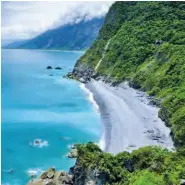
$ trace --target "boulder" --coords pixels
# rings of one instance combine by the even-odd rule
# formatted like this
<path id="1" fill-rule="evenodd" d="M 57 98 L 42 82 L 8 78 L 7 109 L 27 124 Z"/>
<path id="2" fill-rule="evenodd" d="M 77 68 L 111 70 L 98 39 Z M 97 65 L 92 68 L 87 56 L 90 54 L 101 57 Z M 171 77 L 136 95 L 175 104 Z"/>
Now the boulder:
<path id="1" fill-rule="evenodd" d="M 46 70 L 47 69 L 52 69 L 52 67 L 51 66 L 47 66 Z"/>
<path id="2" fill-rule="evenodd" d="M 77 158 L 78 153 L 77 155 L 77 149 L 71 149 L 71 152 L 67 155 L 69 159 L 70 158 Z"/>

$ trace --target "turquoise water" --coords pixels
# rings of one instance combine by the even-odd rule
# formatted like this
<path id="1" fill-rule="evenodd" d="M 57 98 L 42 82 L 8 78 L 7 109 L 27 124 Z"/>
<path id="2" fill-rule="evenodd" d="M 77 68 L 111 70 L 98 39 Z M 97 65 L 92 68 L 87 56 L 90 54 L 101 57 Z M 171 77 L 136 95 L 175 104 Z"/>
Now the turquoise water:
<path id="1" fill-rule="evenodd" d="M 66 157 L 66 155 L 69 151 L 69 145 L 80 142 L 85 143 L 89 141 L 99 142 L 101 133 L 101 127 L 98 113 L 94 109 L 87 96 L 80 87 L 77 82 L 63 78 L 62 76 L 72 69 L 76 61 L 82 54 L 78 52 L 41 51 L 33 50 L 2 50 L 2 139 L 2 184 L 19 185 L 25 184 L 30 178 L 29 174 L 34 173 L 38 174 L 50 167 L 54 167 L 57 169 L 68 170 L 73 165 L 75 161 Z M 54 67 L 59 66 L 63 68 L 62 70 L 47 70 L 45 67 L 49 65 Z M 41 145 L 33 146 L 32 143 L 36 139 L 41 139 Z"/>

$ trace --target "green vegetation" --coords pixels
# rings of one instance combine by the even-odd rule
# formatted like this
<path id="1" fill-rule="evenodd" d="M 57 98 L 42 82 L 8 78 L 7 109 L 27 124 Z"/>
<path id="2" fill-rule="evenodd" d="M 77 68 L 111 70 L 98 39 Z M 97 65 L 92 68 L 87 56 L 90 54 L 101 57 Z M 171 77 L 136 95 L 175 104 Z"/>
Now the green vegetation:
<path id="1" fill-rule="evenodd" d="M 92 170 L 96 169 L 105 179 L 104 183 L 107 185 L 169 185 L 180 185 L 180 180 L 185 178 L 185 158 L 180 153 L 176 152 L 171 152 L 166 149 L 163 149 L 159 147 L 155 147 L 149 146 L 141 148 L 130 153 L 126 152 L 121 152 L 114 156 L 109 153 L 102 152 L 98 146 L 90 142 L 86 145 L 77 145 L 78 155 L 77 161 L 79 166 L 87 171 L 88 168 Z"/>
<path id="2" fill-rule="evenodd" d="M 148 92 L 148 94 L 156 97 L 160 102 L 161 109 L 159 115 L 171 128 L 176 146 L 180 148 L 185 147 L 185 2 L 116 2 L 111 7 L 105 19 L 105 22 L 100 32 L 98 37 L 91 47 L 79 60 L 76 65 L 86 64 L 95 69 L 95 67 L 102 56 L 104 49 L 103 49 L 110 38 L 111 40 L 107 51 L 97 71 L 98 75 L 103 75 L 117 82 L 121 82 L 125 80 L 130 81 L 133 86 Z M 152 178 L 151 175 L 147 178 Z"/>

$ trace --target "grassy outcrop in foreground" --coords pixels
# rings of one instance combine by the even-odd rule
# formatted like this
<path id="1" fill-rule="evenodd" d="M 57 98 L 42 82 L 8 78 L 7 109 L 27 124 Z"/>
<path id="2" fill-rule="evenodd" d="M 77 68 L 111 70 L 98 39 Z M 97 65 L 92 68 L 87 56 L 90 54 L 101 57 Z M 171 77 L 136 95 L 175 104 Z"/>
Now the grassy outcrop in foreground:
<path id="1" fill-rule="evenodd" d="M 119 185 L 180 185 L 181 179 L 185 179 L 185 158 L 178 152 L 170 152 L 166 149 L 163 149 L 159 147 L 155 147 L 149 146 L 141 148 L 132 152 L 133 153 L 123 152 L 119 153 L 115 156 L 109 153 L 102 152 L 100 148 L 96 145 L 92 143 L 88 143 L 87 145 L 77 145 L 78 153 L 77 162 L 78 168 L 83 169 L 81 176 L 83 176 L 87 178 L 88 174 L 86 173 L 90 169 L 96 171 L 96 177 L 97 175 L 96 183 L 99 176 L 102 184 Z"/>
<path id="2" fill-rule="evenodd" d="M 155 96 L 159 105 L 161 108 L 159 115 L 171 128 L 174 140 L 177 147 L 185 147 L 185 2 L 116 2 L 111 7 L 105 19 L 105 22 L 100 32 L 98 37 L 89 50 L 77 61 L 76 68 L 83 66 L 87 66 L 93 69 L 98 75 L 106 77 L 106 78 L 119 83 L 127 79 L 133 87 L 146 91 L 150 95 Z M 108 41 L 110 42 L 106 52 L 104 49 Z M 99 62 L 102 57 L 101 63 Z"/>

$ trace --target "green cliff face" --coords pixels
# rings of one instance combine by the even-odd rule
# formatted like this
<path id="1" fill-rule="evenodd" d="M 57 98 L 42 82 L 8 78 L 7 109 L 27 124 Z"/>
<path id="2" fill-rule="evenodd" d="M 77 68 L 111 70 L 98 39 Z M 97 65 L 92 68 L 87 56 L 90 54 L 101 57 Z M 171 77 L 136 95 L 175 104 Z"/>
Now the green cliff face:
<path id="1" fill-rule="evenodd" d="M 79 68 L 81 66 L 87 66 L 92 69 L 97 75 L 106 77 L 106 78 L 116 82 L 121 82 L 125 80 L 128 80 L 132 86 L 148 92 L 148 94 L 156 97 L 156 102 L 160 102 L 161 109 L 159 115 L 171 128 L 176 146 L 181 147 L 185 147 L 185 2 L 116 2 L 111 7 L 105 19 L 105 22 L 101 29 L 98 37 L 89 49 L 77 62 L 75 68 Z"/>
<path id="2" fill-rule="evenodd" d="M 74 185 L 178 185 L 182 184 L 184 178 L 185 180 L 185 158 L 181 153 L 175 152 L 170 152 L 165 149 L 150 146 L 141 148 L 132 152 L 132 153 L 127 152 L 123 152 L 119 153 L 115 156 L 109 153 L 102 152 L 100 148 L 96 145 L 91 142 L 85 145 L 77 145 L 78 156 L 77 154 L 76 164 L 70 168 L 69 173 L 64 172 L 60 171 L 56 171 L 52 168 L 42 174 L 39 178 L 35 180 L 31 180 L 27 185 L 43 185 L 47 184 L 54 185 L 65 185 L 69 184 Z"/>
<path id="3" fill-rule="evenodd" d="M 127 152 L 123 152 L 119 153 L 115 156 L 109 153 L 102 152 L 98 147 L 92 143 L 88 143 L 87 145 L 77 145 L 78 153 L 77 162 L 73 170 L 74 179 L 79 180 L 79 170 L 81 175 L 82 184 L 86 184 L 87 180 L 94 182 L 94 184 L 98 184 L 113 185 L 178 185 L 181 183 L 181 179 L 185 178 L 185 157 L 183 157 L 181 153 L 175 152 L 170 152 L 165 149 L 162 149 L 158 147 L 154 147 L 150 146 L 141 148 L 132 152 L 132 153 Z M 74 184 L 80 184 L 79 182 Z M 88 172 L 91 171 L 91 173 Z"/>

